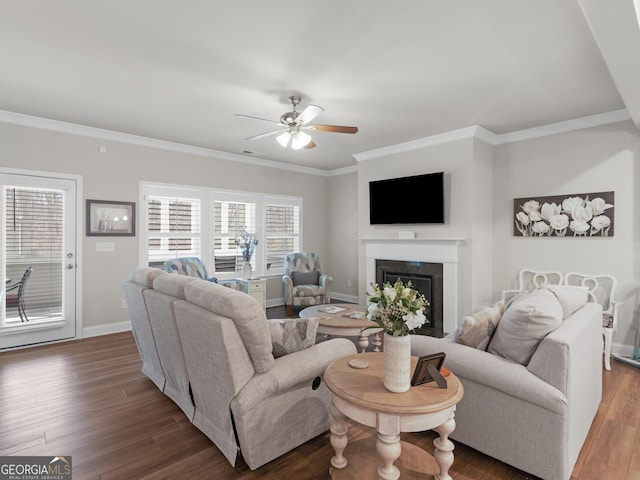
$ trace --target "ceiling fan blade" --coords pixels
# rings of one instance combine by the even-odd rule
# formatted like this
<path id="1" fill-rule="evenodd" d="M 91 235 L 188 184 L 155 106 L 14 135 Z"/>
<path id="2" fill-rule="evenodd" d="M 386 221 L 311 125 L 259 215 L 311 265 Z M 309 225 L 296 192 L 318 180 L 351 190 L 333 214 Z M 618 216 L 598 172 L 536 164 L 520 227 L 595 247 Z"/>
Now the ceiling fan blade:
<path id="1" fill-rule="evenodd" d="M 358 128 L 354 126 L 348 126 L 326 125 L 322 125 L 315 124 L 311 125 L 307 125 L 307 127 L 314 130 L 330 132 L 354 134 L 358 132 Z"/>
<path id="2" fill-rule="evenodd" d="M 314 119 L 324 111 L 322 107 L 315 105 L 310 104 L 295 118 L 297 123 L 302 125 L 306 124 Z"/>
<path id="3" fill-rule="evenodd" d="M 313 141 L 314 140 L 310 140 L 304 148 L 307 149 L 313 148 L 317 146 L 316 145 Z"/>
<path id="4" fill-rule="evenodd" d="M 268 137 L 272 135 L 280 133 L 283 130 L 273 130 L 275 131 L 271 131 L 256 135 L 249 137 L 246 138 L 246 140 L 257 140 L 263 138 Z"/>
<path id="5" fill-rule="evenodd" d="M 234 114 L 234 116 L 244 118 L 268 122 L 277 125 L 283 125 L 280 121 L 276 121 L 268 119 L 253 116 L 240 114 Z"/>

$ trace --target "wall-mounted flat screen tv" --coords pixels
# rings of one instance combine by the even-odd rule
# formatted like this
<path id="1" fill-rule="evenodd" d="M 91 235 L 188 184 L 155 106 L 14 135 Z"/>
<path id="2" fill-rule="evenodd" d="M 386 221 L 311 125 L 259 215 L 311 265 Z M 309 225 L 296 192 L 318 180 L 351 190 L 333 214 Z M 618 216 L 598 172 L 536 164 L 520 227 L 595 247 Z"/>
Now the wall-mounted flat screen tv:
<path id="1" fill-rule="evenodd" d="M 370 225 L 393 224 L 444 224 L 444 172 L 434 173 L 414 176 L 373 181 L 369 182 L 370 212 Z"/>

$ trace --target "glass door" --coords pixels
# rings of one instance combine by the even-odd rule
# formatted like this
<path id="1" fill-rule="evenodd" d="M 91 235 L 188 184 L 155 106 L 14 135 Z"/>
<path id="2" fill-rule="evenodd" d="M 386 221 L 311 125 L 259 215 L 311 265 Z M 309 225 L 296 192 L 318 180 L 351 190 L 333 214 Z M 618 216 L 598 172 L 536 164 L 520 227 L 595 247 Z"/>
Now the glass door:
<path id="1" fill-rule="evenodd" d="M 76 337 L 75 295 L 76 269 L 76 180 L 14 174 L 0 174 L 0 284 L 2 288 L 0 310 L 0 349 L 72 338 Z"/>

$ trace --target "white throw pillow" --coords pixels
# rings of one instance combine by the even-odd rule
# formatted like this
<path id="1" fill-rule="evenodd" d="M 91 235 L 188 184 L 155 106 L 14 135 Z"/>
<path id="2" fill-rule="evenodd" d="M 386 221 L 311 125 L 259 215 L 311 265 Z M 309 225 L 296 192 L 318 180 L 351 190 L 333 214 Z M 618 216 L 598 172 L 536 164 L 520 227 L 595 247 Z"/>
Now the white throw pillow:
<path id="1" fill-rule="evenodd" d="M 549 289 L 538 289 L 527 296 L 517 299 L 505 312 L 495 332 L 487 350 L 488 352 L 521 364 L 526 366 L 529 362 L 540 342 L 546 335 L 559 327 L 563 319 L 563 309 L 555 295 Z"/>
<path id="2" fill-rule="evenodd" d="M 589 296 L 588 290 L 586 287 L 562 285 L 547 285 L 543 287 L 553 292 L 563 309 L 563 320 L 568 318 L 587 303 Z"/>

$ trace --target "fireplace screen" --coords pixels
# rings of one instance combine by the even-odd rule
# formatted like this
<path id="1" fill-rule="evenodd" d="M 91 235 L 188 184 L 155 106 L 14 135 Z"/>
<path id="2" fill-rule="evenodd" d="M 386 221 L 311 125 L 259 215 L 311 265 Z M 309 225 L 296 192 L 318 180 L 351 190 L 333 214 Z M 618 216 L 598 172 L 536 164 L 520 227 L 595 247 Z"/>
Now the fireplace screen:
<path id="1" fill-rule="evenodd" d="M 410 280 L 413 287 L 423 295 L 428 302 L 430 306 L 425 309 L 425 314 L 429 322 L 414 333 L 439 337 L 443 336 L 443 268 L 441 264 L 422 262 L 416 262 L 389 260 L 376 260 L 376 283 L 381 285 L 387 282 L 393 284 L 399 279 L 406 285 Z"/>

